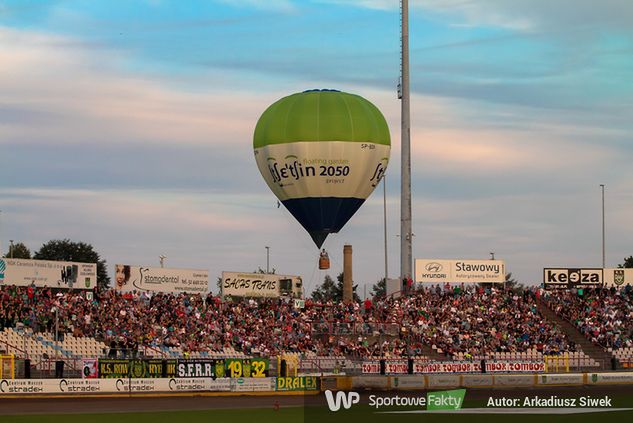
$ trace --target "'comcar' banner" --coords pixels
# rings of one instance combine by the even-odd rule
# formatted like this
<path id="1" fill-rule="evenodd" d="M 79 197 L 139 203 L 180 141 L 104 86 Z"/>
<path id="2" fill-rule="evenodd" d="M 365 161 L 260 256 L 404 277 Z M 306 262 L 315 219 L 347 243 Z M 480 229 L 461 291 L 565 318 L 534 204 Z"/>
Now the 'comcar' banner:
<path id="1" fill-rule="evenodd" d="M 415 282 L 425 283 L 504 283 L 506 274 L 505 271 L 505 264 L 503 260 L 455 260 L 433 259 L 415 259 Z"/>
<path id="2" fill-rule="evenodd" d="M 208 290 L 208 270 L 182 269 L 174 269 L 157 267 L 145 267 L 117 264 L 115 267 L 115 289 L 124 292 L 137 290 L 138 291 L 177 293 L 185 292 L 192 293 L 206 293 Z"/>
<path id="3" fill-rule="evenodd" d="M 92 289 L 96 286 L 97 278 L 97 265 L 94 263 L 86 263 L 54 261 L 0 258 L 0 286 L 5 285 L 28 286 L 33 284 L 37 287 L 67 288 L 82 289 Z"/>

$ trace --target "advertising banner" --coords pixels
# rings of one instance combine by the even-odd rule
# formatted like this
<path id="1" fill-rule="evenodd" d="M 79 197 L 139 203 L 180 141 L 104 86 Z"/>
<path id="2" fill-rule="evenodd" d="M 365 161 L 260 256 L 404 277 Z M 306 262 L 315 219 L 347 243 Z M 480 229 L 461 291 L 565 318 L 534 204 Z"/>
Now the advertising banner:
<path id="1" fill-rule="evenodd" d="M 482 373 L 481 365 L 481 361 L 455 361 L 451 362 L 445 361 L 432 362 L 426 361 L 414 361 L 413 366 L 413 374 L 420 374 L 447 373 Z M 486 361 L 486 373 L 531 373 L 544 372 L 544 362 L 522 361 Z"/>
<path id="2" fill-rule="evenodd" d="M 290 296 L 294 298 L 302 298 L 303 294 L 302 281 L 300 276 L 255 273 L 231 272 L 222 272 L 221 292 L 223 296 L 264 298 L 276 298 L 282 296 Z"/>
<path id="3" fill-rule="evenodd" d="M 537 385 L 582 385 L 584 382 L 584 378 L 583 374 L 542 374 L 537 379 Z"/>
<path id="4" fill-rule="evenodd" d="M 626 286 L 627 285 L 633 285 L 633 268 L 618 268 L 614 269 L 604 269 L 603 274 L 604 282 L 604 286 L 609 288 L 613 287 L 617 288 Z"/>
<path id="5" fill-rule="evenodd" d="M 505 262 L 502 260 L 457 260 L 435 259 L 415 259 L 415 282 L 439 284 L 448 283 L 504 283 L 506 274 L 505 269 Z"/>
<path id="6" fill-rule="evenodd" d="M 546 288 L 555 288 L 580 287 L 585 286 L 594 287 L 603 285 L 603 268 L 543 268 L 543 283 Z"/>
<path id="7" fill-rule="evenodd" d="M 391 389 L 408 390 L 417 390 L 426 388 L 426 381 L 424 376 L 402 375 L 403 376 L 391 377 Z"/>
<path id="8" fill-rule="evenodd" d="M 98 359 L 95 358 L 91 359 L 83 359 L 82 366 L 82 378 L 87 379 L 93 379 L 98 378 Z"/>
<path id="9" fill-rule="evenodd" d="M 195 269 L 181 269 L 154 267 L 147 267 L 133 266 L 125 264 L 115 264 L 115 289 L 121 292 L 139 291 L 173 293 L 182 293 L 180 292 L 207 294 L 208 290 L 208 271 Z"/>
<path id="10" fill-rule="evenodd" d="M 372 361 L 364 361 L 362 364 L 362 374 L 380 374 L 380 361 L 378 360 L 374 360 Z"/>
<path id="11" fill-rule="evenodd" d="M 172 377 L 176 376 L 176 360 L 147 359 L 143 360 L 113 359 L 98 359 L 98 377 L 103 378 L 151 378 Z"/>
<path id="12" fill-rule="evenodd" d="M 92 289 L 96 286 L 97 278 L 97 265 L 94 263 L 86 263 L 54 261 L 0 258 L 0 285 L 29 286 L 74 289 Z"/>
<path id="13" fill-rule="evenodd" d="M 314 391 L 318 390 L 318 378 L 315 376 L 299 376 L 295 377 L 277 377 L 276 380 L 277 381 L 276 388 L 277 391 Z"/>
<path id="14" fill-rule="evenodd" d="M 272 378 L 265 377 L 267 378 L 237 378 L 231 379 L 231 392 L 264 392 L 275 391 L 276 387 L 276 378 L 272 377 Z"/>
<path id="15" fill-rule="evenodd" d="M 385 375 L 395 375 L 408 374 L 408 360 L 385 360 Z"/>
<path id="16" fill-rule="evenodd" d="M 232 378 L 247 377 L 251 377 L 260 378 L 268 376 L 269 368 L 269 358 L 238 359 L 230 358 L 232 359 L 225 359 L 226 371 L 227 376 Z"/>

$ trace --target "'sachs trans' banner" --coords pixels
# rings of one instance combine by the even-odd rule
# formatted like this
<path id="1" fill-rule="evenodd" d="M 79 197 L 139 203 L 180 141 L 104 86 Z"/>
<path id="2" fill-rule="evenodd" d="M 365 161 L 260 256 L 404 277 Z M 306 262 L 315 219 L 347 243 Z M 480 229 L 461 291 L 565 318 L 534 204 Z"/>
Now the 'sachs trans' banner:
<path id="1" fill-rule="evenodd" d="M 545 287 L 560 287 L 564 288 L 569 287 L 576 287 L 589 286 L 594 287 L 603 285 L 603 268 L 543 268 L 543 280 Z"/>
<path id="2" fill-rule="evenodd" d="M 301 276 L 254 273 L 228 272 L 223 272 L 222 277 L 221 290 L 223 296 L 274 298 L 284 295 L 288 295 L 297 298 L 301 298 L 303 290 Z"/>
<path id="3" fill-rule="evenodd" d="M 433 259 L 415 259 L 415 282 L 425 283 L 504 283 L 506 274 L 505 269 L 505 262 L 502 260 L 455 260 Z"/>
<path id="4" fill-rule="evenodd" d="M 97 265 L 93 263 L 36 260 L 0 258 L 0 285 L 7 285 L 26 286 L 33 285 L 37 287 L 42 287 L 84 289 L 92 289 L 96 286 L 97 278 Z"/>
<path id="5" fill-rule="evenodd" d="M 117 264 L 115 267 L 115 289 L 123 292 L 134 291 L 143 291 L 173 293 L 179 293 L 183 292 L 192 293 L 204 293 L 208 292 L 208 271 L 195 269 L 179 269 L 155 267 L 145 267 Z"/>

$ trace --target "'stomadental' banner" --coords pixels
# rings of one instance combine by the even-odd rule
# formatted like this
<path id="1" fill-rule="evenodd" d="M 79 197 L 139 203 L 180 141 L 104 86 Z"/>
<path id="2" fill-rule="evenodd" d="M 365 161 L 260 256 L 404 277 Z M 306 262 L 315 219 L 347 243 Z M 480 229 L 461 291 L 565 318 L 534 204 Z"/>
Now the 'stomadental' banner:
<path id="1" fill-rule="evenodd" d="M 415 264 L 415 282 L 425 283 L 504 283 L 506 274 L 505 269 L 505 264 L 503 260 L 454 260 L 432 259 L 416 259 Z"/>
<path id="2" fill-rule="evenodd" d="M 290 295 L 296 298 L 301 297 L 302 289 L 302 281 L 300 276 L 253 273 L 227 272 L 222 272 L 222 276 L 221 291 L 223 296 L 274 298 L 284 295 Z"/>
<path id="3" fill-rule="evenodd" d="M 97 278 L 97 265 L 94 263 L 87 263 L 56 261 L 35 260 L 0 258 L 0 285 L 29 286 L 33 284 L 37 287 L 41 287 L 85 289 L 92 289 L 96 286 Z"/>
<path id="4" fill-rule="evenodd" d="M 157 267 L 145 267 L 117 264 L 115 267 L 115 289 L 123 292 L 136 291 L 162 292 L 169 293 L 179 293 L 183 292 L 194 293 L 206 293 L 208 290 L 208 270 L 186 269 L 174 269 Z"/>

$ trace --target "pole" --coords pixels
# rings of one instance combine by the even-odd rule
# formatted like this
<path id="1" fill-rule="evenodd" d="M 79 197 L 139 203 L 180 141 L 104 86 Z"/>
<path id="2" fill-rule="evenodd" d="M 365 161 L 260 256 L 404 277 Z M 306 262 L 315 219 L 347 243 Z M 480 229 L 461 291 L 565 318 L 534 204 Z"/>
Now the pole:
<path id="1" fill-rule="evenodd" d="M 14 240 L 10 240 L 10 248 L 9 255 L 12 260 L 13 258 L 13 256 L 14 252 L 13 254 L 14 244 Z"/>
<path id="2" fill-rule="evenodd" d="M 605 240 L 605 184 L 600 184 L 602 197 L 602 268 L 604 269 L 606 267 L 606 263 Z"/>
<path id="3" fill-rule="evenodd" d="M 387 219 L 386 196 L 386 175 L 383 175 L 383 215 L 384 237 L 384 254 L 385 274 L 384 279 L 385 277 L 385 287 L 387 282 L 388 276 L 388 260 L 387 237 Z"/>
<path id="4" fill-rule="evenodd" d="M 412 274 L 412 262 L 411 193 L 410 116 L 409 58 L 408 9 L 408 0 L 402 0 L 401 3 L 401 229 L 400 233 L 401 247 L 401 278 L 410 277 Z"/>
<path id="5" fill-rule="evenodd" d="M 270 247 L 268 246 L 266 246 L 267 257 L 266 262 L 266 273 L 269 274 L 269 253 Z"/>

